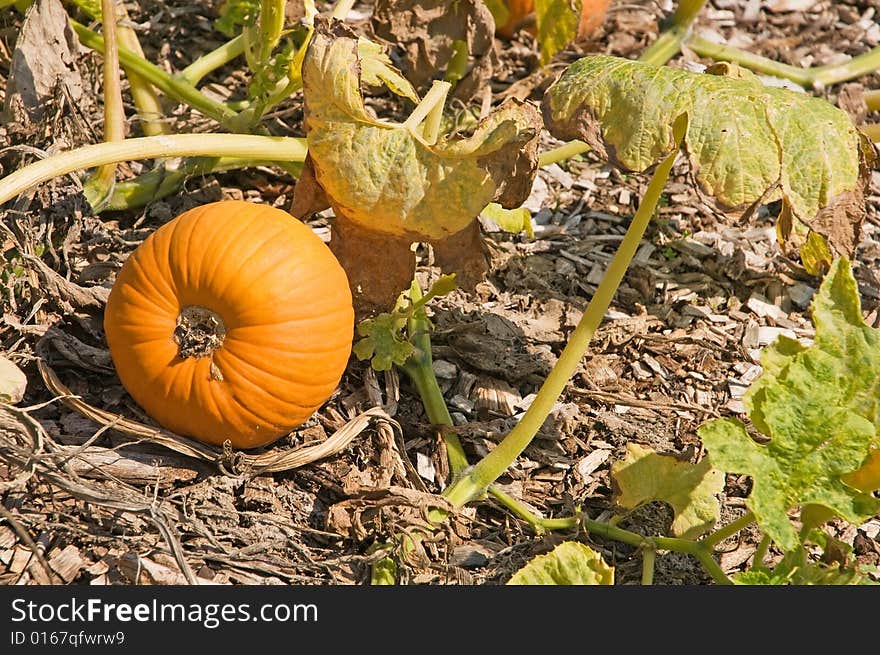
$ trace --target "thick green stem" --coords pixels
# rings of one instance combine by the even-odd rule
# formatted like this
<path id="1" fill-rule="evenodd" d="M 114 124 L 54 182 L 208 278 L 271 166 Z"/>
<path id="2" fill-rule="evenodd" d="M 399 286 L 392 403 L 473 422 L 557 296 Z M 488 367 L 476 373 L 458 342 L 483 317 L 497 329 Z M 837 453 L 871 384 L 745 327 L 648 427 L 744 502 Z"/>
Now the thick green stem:
<path id="1" fill-rule="evenodd" d="M 275 162 L 225 157 L 223 158 L 194 158 L 185 160 L 179 167 L 171 169 L 162 164 L 132 179 L 116 183 L 112 194 L 101 210 L 105 211 L 114 211 L 134 209 L 176 193 L 187 179 L 193 176 L 204 175 L 249 167 L 274 165 Z"/>
<path id="2" fill-rule="evenodd" d="M 436 80 L 425 96 L 401 126 L 414 132 L 424 121 L 423 138 L 427 143 L 432 144 L 436 142 L 446 98 L 451 87 L 450 83 L 444 81 Z"/>
<path id="3" fill-rule="evenodd" d="M 566 160 L 590 150 L 590 146 L 579 140 L 572 140 L 560 146 L 544 152 L 539 155 L 538 162 L 538 167 L 543 167 Z"/>
<path id="4" fill-rule="evenodd" d="M 488 494 L 494 498 L 503 506 L 517 516 L 530 524 L 537 534 L 541 534 L 545 531 L 552 530 L 563 530 L 576 528 L 580 522 L 578 516 L 550 519 L 537 516 L 516 499 L 506 493 L 496 486 L 492 485 L 488 489 Z"/>
<path id="5" fill-rule="evenodd" d="M 764 567 L 764 560 L 770 547 L 772 541 L 770 537 L 764 534 L 756 549 L 752 556 L 752 568 Z"/>
<path id="6" fill-rule="evenodd" d="M 207 75 L 230 62 L 242 54 L 244 50 L 244 38 L 240 34 L 214 50 L 199 57 L 179 73 L 176 77 L 194 87 Z"/>
<path id="7" fill-rule="evenodd" d="M 755 521 L 755 516 L 750 510 L 741 517 L 711 533 L 702 538 L 700 542 L 707 547 L 713 548 L 719 543 L 731 536 L 737 533 Z"/>
<path id="8" fill-rule="evenodd" d="M 880 68 L 880 46 L 875 48 L 852 59 L 841 63 L 810 68 L 801 68 L 778 62 L 722 44 L 715 43 L 697 35 L 693 35 L 687 39 L 687 45 L 698 55 L 716 60 L 735 62 L 753 71 L 789 80 L 805 88 L 813 88 L 818 89 L 869 74 Z"/>
<path id="9" fill-rule="evenodd" d="M 665 65 L 668 61 L 679 53 L 681 45 L 690 32 L 693 23 L 708 0 L 681 0 L 671 18 L 669 25 L 660 35 L 657 40 L 648 47 L 639 58 L 640 61 L 658 66 Z"/>
<path id="10" fill-rule="evenodd" d="M 307 145 L 303 138 L 232 134 L 181 134 L 127 139 L 119 142 L 95 144 L 56 154 L 28 165 L 0 179 L 0 205 L 38 184 L 65 174 L 114 162 L 171 157 L 229 157 L 259 161 L 274 161 L 303 162 L 307 153 Z"/>
<path id="11" fill-rule="evenodd" d="M 641 584 L 644 586 L 649 586 L 653 584 L 653 580 L 655 567 L 656 551 L 653 547 L 646 547 L 648 546 L 642 548 L 642 569 Z"/>
<path id="12" fill-rule="evenodd" d="M 407 331 L 415 351 L 401 368 L 415 385 L 429 420 L 433 425 L 441 426 L 441 434 L 446 446 L 448 460 L 453 476 L 457 475 L 468 466 L 467 458 L 457 434 L 451 429 L 454 424 L 444 399 L 433 369 L 432 350 L 430 338 L 430 324 L 424 309 L 424 304 L 428 298 L 423 297 L 418 282 L 414 281 L 410 288 L 409 296 L 415 310 L 407 321 Z"/>
<path id="13" fill-rule="evenodd" d="M 532 440 L 549 415 L 568 382 L 574 374 L 610 304 L 640 243 L 643 234 L 654 212 L 678 151 L 678 146 L 658 165 L 640 205 L 624 238 L 587 308 L 556 363 L 528 409 L 513 430 L 482 460 L 445 490 L 443 495 L 457 508 L 471 501 L 482 497 L 489 485 L 505 472 Z M 686 123 L 683 116 L 675 122 L 676 144 L 680 144 Z"/>
<path id="14" fill-rule="evenodd" d="M 679 552 L 690 555 L 696 558 L 716 583 L 726 585 L 732 584 L 730 580 L 715 560 L 713 551 L 701 543 L 693 540 L 670 537 L 647 537 L 609 524 L 582 518 L 582 525 L 590 533 L 605 538 L 628 544 L 637 548 L 650 548 L 658 550 Z"/>
<path id="15" fill-rule="evenodd" d="M 831 85 L 854 79 L 874 72 L 880 69 L 880 45 L 847 61 L 835 64 L 817 67 L 810 69 L 812 74 L 812 86 L 819 89 Z"/>
<path id="16" fill-rule="evenodd" d="M 448 82 L 454 87 L 468 72 L 468 66 L 469 54 L 467 42 L 459 39 L 453 42 L 453 52 L 448 61 L 444 80 Z"/>
<path id="17" fill-rule="evenodd" d="M 188 82 L 175 76 L 170 75 L 159 67 L 147 61 L 128 49 L 119 48 L 119 58 L 122 65 L 133 71 L 161 91 L 179 101 L 224 124 L 234 118 L 236 114 L 222 103 L 214 100 L 205 95 Z M 84 46 L 104 53 L 104 39 L 99 35 L 71 19 L 70 23 Z"/>
<path id="18" fill-rule="evenodd" d="M 116 11 L 113 0 L 101 0 L 101 11 L 105 45 L 103 68 L 104 132 L 104 142 L 122 141 L 125 137 L 125 115 L 122 97 L 119 66 Z M 116 162 L 98 167 L 84 184 L 84 195 L 93 209 L 98 212 L 110 195 L 114 186 L 117 166 Z"/>

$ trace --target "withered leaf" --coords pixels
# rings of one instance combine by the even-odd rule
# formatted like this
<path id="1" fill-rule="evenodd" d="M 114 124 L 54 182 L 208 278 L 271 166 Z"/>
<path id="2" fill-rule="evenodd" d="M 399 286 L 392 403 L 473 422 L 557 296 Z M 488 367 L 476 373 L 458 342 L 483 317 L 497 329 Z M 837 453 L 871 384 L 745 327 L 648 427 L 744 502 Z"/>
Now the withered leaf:
<path id="1" fill-rule="evenodd" d="M 838 254 L 851 255 L 857 243 L 866 208 L 860 200 L 865 184 L 870 150 L 864 136 L 855 127 L 847 114 L 823 99 L 790 90 L 763 85 L 757 76 L 731 65 L 709 68 L 707 75 L 604 55 L 590 55 L 575 62 L 546 92 L 543 103 L 546 126 L 559 139 L 582 138 L 601 155 L 628 171 L 646 171 L 673 150 L 672 125 L 684 113 L 689 120 L 684 145 L 698 190 L 713 199 L 721 211 L 750 212 L 759 204 L 781 199 L 794 217 L 824 237 Z"/>
<path id="2" fill-rule="evenodd" d="M 512 98 L 482 120 L 469 136 L 441 135 L 435 143 L 424 139 L 419 127 L 377 118 L 366 106 L 360 88 L 366 74 L 372 84 L 381 81 L 399 95 L 409 97 L 403 77 L 340 22 L 319 18 L 303 64 L 306 135 L 310 154 L 304 177 L 298 182 L 292 213 L 302 217 L 323 207 L 320 189 L 336 216 L 331 245 L 348 274 L 359 311 L 389 307 L 402 289 L 408 288 L 414 268 L 413 241 L 434 244 L 440 263 L 472 285 L 485 270 L 476 217 L 493 200 L 506 208 L 518 207 L 528 196 L 537 168 L 537 142 L 541 127 L 541 116 L 532 105 Z M 453 236 L 452 244 L 442 243 Z"/>
<path id="3" fill-rule="evenodd" d="M 495 22 L 491 12 L 481 0 L 376 0 L 371 20 L 374 33 L 400 50 L 404 73 L 417 88 L 425 87 L 433 79 L 442 77 L 455 53 L 457 42 L 466 45 L 470 63 L 467 72 L 458 82 L 453 92 L 454 97 L 466 101 L 475 95 L 492 75 L 498 63 L 494 42 Z"/>

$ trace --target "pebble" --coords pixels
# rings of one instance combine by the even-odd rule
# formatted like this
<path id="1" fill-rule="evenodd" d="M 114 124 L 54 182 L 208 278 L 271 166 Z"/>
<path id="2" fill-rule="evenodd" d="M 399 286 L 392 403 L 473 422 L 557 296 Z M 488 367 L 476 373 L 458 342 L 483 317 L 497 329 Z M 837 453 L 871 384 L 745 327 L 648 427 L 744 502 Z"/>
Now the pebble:
<path id="1" fill-rule="evenodd" d="M 445 360 L 437 359 L 432 362 L 432 368 L 434 373 L 437 378 L 447 380 L 455 379 L 457 376 L 458 369 L 456 365 Z"/>

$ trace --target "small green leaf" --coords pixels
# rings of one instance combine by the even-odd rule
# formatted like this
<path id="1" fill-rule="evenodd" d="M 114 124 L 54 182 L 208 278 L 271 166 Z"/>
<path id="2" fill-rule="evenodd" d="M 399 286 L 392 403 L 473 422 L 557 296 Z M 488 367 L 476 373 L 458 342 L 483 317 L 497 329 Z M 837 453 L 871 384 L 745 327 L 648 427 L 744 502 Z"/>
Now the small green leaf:
<path id="1" fill-rule="evenodd" d="M 357 325 L 357 332 L 362 338 L 353 345 L 353 352 L 361 361 L 369 359 L 373 368 L 378 371 L 390 370 L 393 365 L 402 366 L 414 351 L 413 346 L 400 335 L 405 323 L 405 319 L 401 319 L 398 315 L 389 313 L 382 313 L 373 318 L 366 319 Z"/>
<path id="2" fill-rule="evenodd" d="M 606 564 L 599 553 L 579 542 L 565 541 L 556 546 L 551 552 L 536 557 L 513 575 L 507 585 L 613 585 L 614 569 Z"/>
<path id="3" fill-rule="evenodd" d="M 390 557 L 384 557 L 373 564 L 371 572 L 371 585 L 375 586 L 384 585 L 395 585 L 397 577 L 397 563 Z"/>
<path id="4" fill-rule="evenodd" d="M 529 238 L 533 238 L 534 234 L 530 211 L 524 207 L 520 207 L 512 209 L 506 209 L 495 203 L 491 203 L 482 210 L 481 215 L 497 224 L 501 230 L 514 234 L 524 232 Z"/>
<path id="5" fill-rule="evenodd" d="M 712 529 L 720 514 L 720 506 L 716 495 L 722 491 L 724 486 L 724 477 L 722 473 L 712 468 L 706 458 L 695 464 L 657 453 L 636 443 L 628 443 L 626 459 L 612 464 L 611 474 L 617 488 L 616 501 L 622 508 L 633 509 L 649 501 L 662 501 L 668 503 L 676 513 L 671 528 L 674 535 L 686 538 L 695 538 Z"/>
<path id="6" fill-rule="evenodd" d="M 0 356 L 0 402 L 4 403 L 13 404 L 20 402 L 23 398 L 26 390 L 27 382 L 27 378 L 21 369 L 15 364 L 7 358 Z"/>
<path id="7" fill-rule="evenodd" d="M 863 322 L 857 287 L 847 259 L 841 258 L 833 263 L 812 303 L 812 316 L 816 331 L 814 344 L 808 348 L 790 339 L 781 338 L 762 353 L 763 371 L 743 396 L 751 422 L 771 440 L 763 446 L 752 439 L 740 421 L 727 418 L 710 421 L 698 429 L 713 465 L 725 471 L 750 475 L 753 479 L 753 490 L 747 502 L 763 531 L 787 552 L 799 547 L 800 538 L 787 513 L 794 508 L 817 505 L 857 526 L 880 509 L 880 500 L 851 485 L 851 474 L 873 461 L 880 423 L 880 331 Z M 869 468 L 863 481 L 869 487 L 874 478 Z"/>

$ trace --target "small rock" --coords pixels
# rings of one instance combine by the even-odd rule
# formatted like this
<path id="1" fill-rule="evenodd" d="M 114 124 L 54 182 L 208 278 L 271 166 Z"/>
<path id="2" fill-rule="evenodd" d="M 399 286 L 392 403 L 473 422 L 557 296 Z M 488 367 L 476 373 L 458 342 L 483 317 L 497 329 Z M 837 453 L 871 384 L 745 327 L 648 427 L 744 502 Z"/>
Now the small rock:
<path id="1" fill-rule="evenodd" d="M 457 366 L 454 364 L 445 360 L 437 359 L 432 362 L 432 368 L 434 373 L 437 378 L 447 380 L 451 380 L 456 378 L 458 370 Z"/>
<path id="2" fill-rule="evenodd" d="M 796 283 L 788 288 L 788 294 L 793 304 L 802 309 L 804 309 L 808 307 L 811 300 L 817 289 L 803 283 Z"/>

